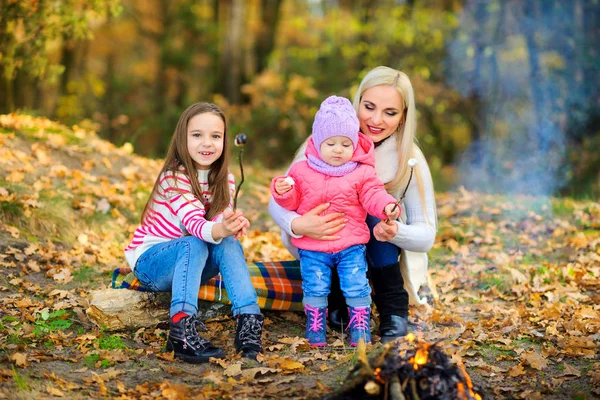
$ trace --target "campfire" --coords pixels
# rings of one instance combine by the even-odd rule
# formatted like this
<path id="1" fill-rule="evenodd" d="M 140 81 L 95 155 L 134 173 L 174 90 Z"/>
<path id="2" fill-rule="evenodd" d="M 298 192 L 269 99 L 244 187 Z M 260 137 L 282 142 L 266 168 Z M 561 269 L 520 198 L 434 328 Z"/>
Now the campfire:
<path id="1" fill-rule="evenodd" d="M 405 340 L 399 339 L 387 345 L 380 354 L 369 361 L 366 356 L 365 346 L 361 344 L 358 349 L 359 359 L 358 363 L 349 374 L 342 388 L 326 398 L 330 399 L 360 399 L 364 398 L 375 399 L 406 400 L 481 400 L 482 396 L 476 392 L 471 380 L 462 363 L 454 365 L 437 343 L 432 344 L 420 339 L 416 339 L 413 334 L 408 334 Z"/>

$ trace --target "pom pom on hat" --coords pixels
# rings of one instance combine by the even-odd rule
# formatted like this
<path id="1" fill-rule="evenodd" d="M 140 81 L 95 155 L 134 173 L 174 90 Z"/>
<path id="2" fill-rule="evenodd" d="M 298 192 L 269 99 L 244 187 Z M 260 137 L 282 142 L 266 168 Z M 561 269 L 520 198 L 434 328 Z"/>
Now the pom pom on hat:
<path id="1" fill-rule="evenodd" d="M 349 100 L 343 97 L 334 96 L 330 96 L 322 102 L 320 108 L 316 114 L 314 119 L 312 131 L 312 138 L 316 148 L 320 152 L 321 144 L 326 140 L 335 136 L 344 136 L 349 138 L 353 143 L 355 150 L 358 142 L 359 123 L 355 110 Z"/>

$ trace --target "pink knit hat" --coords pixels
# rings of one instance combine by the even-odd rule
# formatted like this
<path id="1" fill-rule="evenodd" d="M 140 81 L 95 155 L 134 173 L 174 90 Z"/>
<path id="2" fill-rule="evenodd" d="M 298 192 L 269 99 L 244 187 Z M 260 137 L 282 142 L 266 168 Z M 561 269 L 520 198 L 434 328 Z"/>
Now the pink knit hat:
<path id="1" fill-rule="evenodd" d="M 315 116 L 312 129 L 312 138 L 316 149 L 320 152 L 320 148 L 322 143 L 329 138 L 335 136 L 344 136 L 349 138 L 353 143 L 354 148 L 356 149 L 358 140 L 359 122 L 355 110 L 349 100 L 343 97 L 334 96 L 330 96 L 322 102 L 320 107 Z"/>

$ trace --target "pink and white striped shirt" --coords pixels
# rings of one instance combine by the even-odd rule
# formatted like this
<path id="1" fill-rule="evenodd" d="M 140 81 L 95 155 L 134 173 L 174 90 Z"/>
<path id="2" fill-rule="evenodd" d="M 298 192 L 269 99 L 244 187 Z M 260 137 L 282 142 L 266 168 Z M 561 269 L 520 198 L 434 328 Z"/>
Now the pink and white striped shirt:
<path id="1" fill-rule="evenodd" d="M 188 234 L 195 236 L 206 242 L 218 244 L 222 239 L 216 240 L 212 237 L 212 229 L 214 225 L 222 220 L 222 214 L 217 215 L 211 222 L 205 218 L 206 211 L 205 206 L 210 204 L 212 197 L 208 184 L 208 176 L 209 170 L 198 170 L 198 178 L 202 191 L 202 201 L 194 196 L 192 190 L 190 182 L 182 172 L 167 171 L 161 175 L 157 188 L 157 192 L 153 194 L 153 200 L 141 225 L 135 230 L 132 241 L 125 249 L 125 258 L 133 270 L 139 257 L 153 245 L 182 237 Z M 231 196 L 228 208 L 232 208 L 232 199 L 235 188 L 234 175 L 229 172 L 228 179 Z"/>

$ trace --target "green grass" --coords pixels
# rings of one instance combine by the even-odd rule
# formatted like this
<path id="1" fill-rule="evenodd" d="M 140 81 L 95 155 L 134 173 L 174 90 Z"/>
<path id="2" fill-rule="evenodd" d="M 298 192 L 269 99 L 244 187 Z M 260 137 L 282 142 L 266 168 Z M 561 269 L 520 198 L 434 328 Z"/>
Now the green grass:
<path id="1" fill-rule="evenodd" d="M 510 293 L 512 285 L 512 278 L 509 276 L 501 274 L 497 272 L 489 272 L 491 273 L 486 273 L 484 277 L 479 281 L 479 285 L 480 289 L 484 290 L 488 290 L 494 287 L 501 292 Z"/>
<path id="2" fill-rule="evenodd" d="M 105 350 L 110 350 L 125 349 L 126 345 L 122 341 L 121 337 L 116 335 L 111 335 L 109 336 L 103 336 L 96 339 L 96 343 L 97 342 L 100 349 Z"/>
<path id="3" fill-rule="evenodd" d="M 7 336 L 6 341 L 7 344 L 22 345 L 26 345 L 30 343 L 29 339 L 24 339 L 21 334 L 14 333 Z"/>
<path id="4" fill-rule="evenodd" d="M 553 215 L 556 217 L 571 217 L 575 210 L 575 206 L 572 200 L 568 199 L 554 198 L 551 202 Z"/>
<path id="5" fill-rule="evenodd" d="M 88 368 L 95 368 L 98 363 L 100 368 L 108 368 L 112 366 L 113 364 L 108 360 L 104 359 L 100 360 L 100 356 L 97 354 L 91 354 L 85 357 L 84 358 L 84 362 Z"/>
<path id="6" fill-rule="evenodd" d="M 71 326 L 73 322 L 69 319 L 68 320 L 69 314 L 64 310 L 58 310 L 51 313 L 44 311 L 38 314 L 36 320 L 34 324 L 34 334 L 39 337 L 44 334 L 59 330 L 67 329 Z"/>
<path id="7" fill-rule="evenodd" d="M 17 203 L 13 202 L 0 201 L 0 219 L 11 225 L 11 221 L 22 219 L 24 210 L 22 205 Z"/>
<path id="8" fill-rule="evenodd" d="M 502 356 L 514 357 L 518 354 L 515 351 L 501 348 L 494 344 L 483 343 L 478 347 L 484 357 L 489 359 L 490 358 L 496 359 L 497 357 Z"/>
<path id="9" fill-rule="evenodd" d="M 103 274 L 98 273 L 95 269 L 85 265 L 78 269 L 73 272 L 73 279 L 77 282 L 82 284 L 87 283 L 94 281 L 94 278 L 98 277 Z"/>
<path id="10" fill-rule="evenodd" d="M 30 389 L 27 383 L 27 379 L 28 379 L 27 375 L 22 376 L 15 368 L 13 365 L 12 369 L 13 373 L 13 378 L 17 387 L 18 391 L 29 391 Z"/>
<path id="11" fill-rule="evenodd" d="M 53 240 L 70 243 L 75 239 L 75 230 L 72 223 L 74 211 L 72 207 L 72 200 L 66 196 L 61 196 L 59 192 L 44 190 L 40 191 L 36 201 L 41 205 L 37 207 L 28 207 L 21 203 L 23 195 L 32 195 L 32 189 L 19 184 L 11 184 L 0 180 L 0 187 L 5 187 L 9 192 L 17 194 L 17 199 L 9 202 L 0 201 L 0 221 L 6 224 L 15 226 L 20 230 L 21 236 L 31 239 Z"/>
<path id="12" fill-rule="evenodd" d="M 99 361 L 99 355 L 97 354 L 91 354 L 84 357 L 84 362 L 88 368 L 94 368 L 96 363 Z"/>

